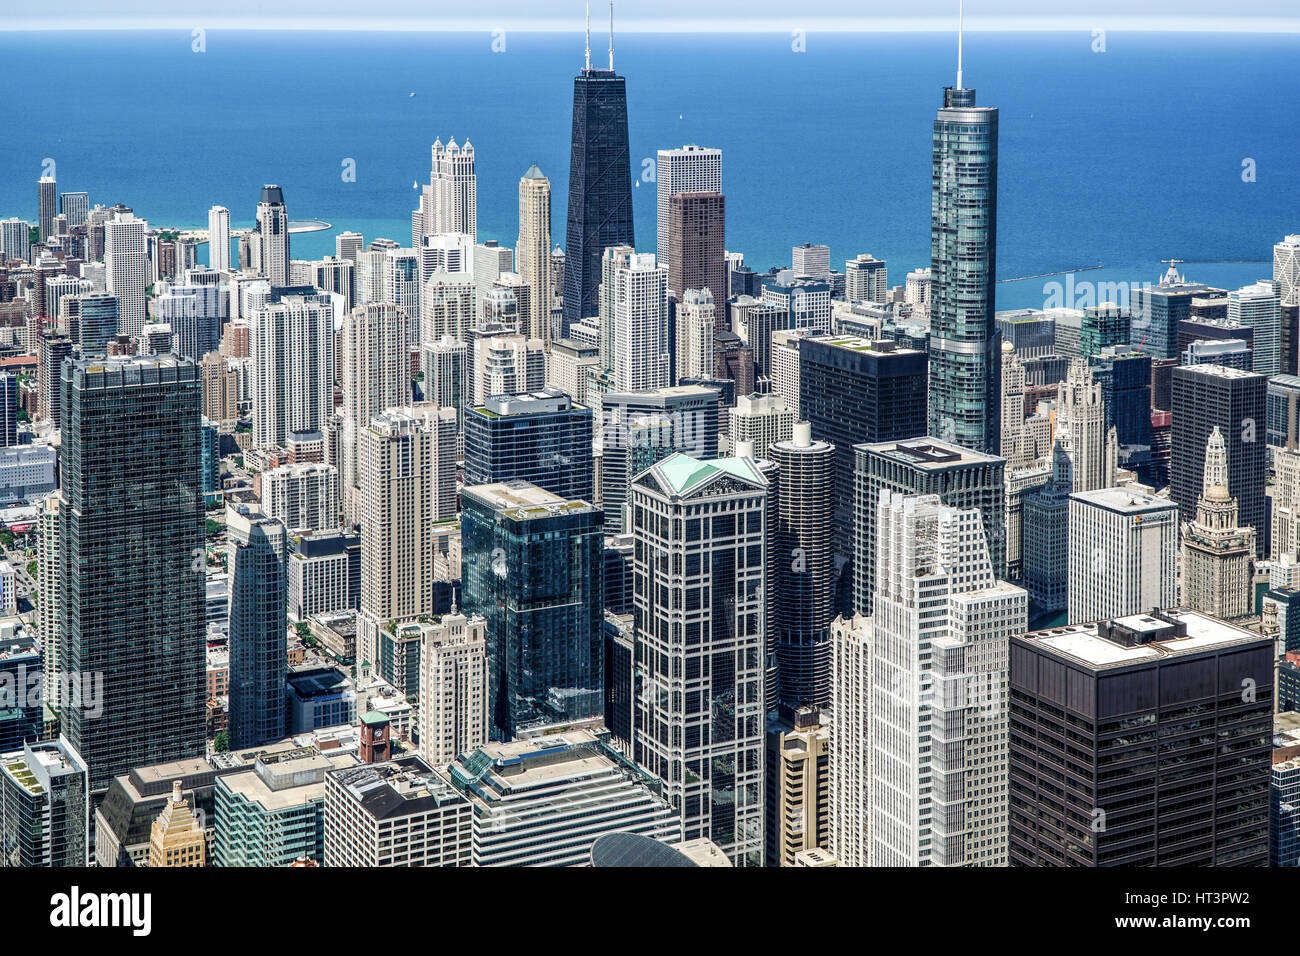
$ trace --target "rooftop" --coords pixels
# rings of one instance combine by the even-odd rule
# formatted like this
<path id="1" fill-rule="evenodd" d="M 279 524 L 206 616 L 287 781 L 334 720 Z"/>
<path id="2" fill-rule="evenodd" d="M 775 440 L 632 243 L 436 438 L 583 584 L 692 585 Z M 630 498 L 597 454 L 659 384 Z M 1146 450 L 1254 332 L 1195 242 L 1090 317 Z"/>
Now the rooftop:
<path id="1" fill-rule="evenodd" d="M 1094 670 L 1165 659 L 1267 640 L 1259 635 L 1192 610 L 1179 608 L 1146 614 L 1131 615 L 1111 620 L 1071 625 L 1028 633 L 1022 638 L 1050 649 L 1056 654 L 1085 665 Z"/>
<path id="2" fill-rule="evenodd" d="M 925 470 L 941 470 L 955 466 L 974 463 L 989 463 L 1004 462 L 1002 458 L 972 450 L 932 437 L 922 437 L 913 439 L 855 446 L 881 457 L 898 461 Z"/>
<path id="3" fill-rule="evenodd" d="M 1156 496 L 1128 488 L 1109 488 L 1086 492 L 1078 492 L 1071 494 L 1070 498 L 1123 514 L 1143 514 L 1155 512 L 1176 511 L 1178 505 L 1169 498 Z"/>

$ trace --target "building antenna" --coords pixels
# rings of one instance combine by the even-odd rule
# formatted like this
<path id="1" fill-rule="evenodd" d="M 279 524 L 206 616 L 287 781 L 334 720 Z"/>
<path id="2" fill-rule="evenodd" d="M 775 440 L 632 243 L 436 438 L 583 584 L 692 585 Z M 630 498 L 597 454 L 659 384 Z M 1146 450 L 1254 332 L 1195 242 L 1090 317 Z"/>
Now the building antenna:
<path id="1" fill-rule="evenodd" d="M 586 6 L 586 41 L 585 64 L 585 70 L 589 72 L 591 68 L 590 53 L 590 5 L 589 0 Z"/>
<path id="2" fill-rule="evenodd" d="M 610 72 L 614 72 L 613 37 L 614 7 L 614 0 L 610 0 L 610 16 L 609 39 L 609 68 Z"/>
<path id="3" fill-rule="evenodd" d="M 959 0 L 959 21 L 958 44 L 958 58 L 956 86 L 958 90 L 964 89 L 963 84 L 963 71 L 962 67 L 963 53 L 964 11 L 964 0 Z"/>

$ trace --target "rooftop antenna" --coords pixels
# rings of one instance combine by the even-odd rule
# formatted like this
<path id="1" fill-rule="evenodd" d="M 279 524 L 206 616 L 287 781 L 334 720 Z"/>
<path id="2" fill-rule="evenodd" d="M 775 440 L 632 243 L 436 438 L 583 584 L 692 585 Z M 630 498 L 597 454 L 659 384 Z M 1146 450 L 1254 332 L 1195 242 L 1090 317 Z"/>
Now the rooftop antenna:
<path id="1" fill-rule="evenodd" d="M 959 22 L 958 45 L 958 60 L 956 86 L 959 90 L 964 89 L 963 84 L 963 72 L 962 68 L 963 50 L 964 16 L 964 0 L 959 0 Z"/>
<path id="2" fill-rule="evenodd" d="M 610 17 L 609 40 L 609 68 L 610 72 L 614 72 L 613 39 L 614 1 L 610 0 Z"/>
<path id="3" fill-rule="evenodd" d="M 591 68 L 590 53 L 590 3 L 588 2 L 586 6 L 586 41 L 585 64 L 585 70 L 589 72 Z"/>

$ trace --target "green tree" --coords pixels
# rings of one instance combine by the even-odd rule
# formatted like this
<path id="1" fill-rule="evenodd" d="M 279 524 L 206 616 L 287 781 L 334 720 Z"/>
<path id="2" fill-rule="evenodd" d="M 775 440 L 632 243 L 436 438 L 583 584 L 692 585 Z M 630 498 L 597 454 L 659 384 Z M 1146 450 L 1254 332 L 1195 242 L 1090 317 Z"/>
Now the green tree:
<path id="1" fill-rule="evenodd" d="M 214 739 L 214 751 L 218 753 L 223 753 L 229 751 L 229 737 L 227 731 L 220 731 Z"/>

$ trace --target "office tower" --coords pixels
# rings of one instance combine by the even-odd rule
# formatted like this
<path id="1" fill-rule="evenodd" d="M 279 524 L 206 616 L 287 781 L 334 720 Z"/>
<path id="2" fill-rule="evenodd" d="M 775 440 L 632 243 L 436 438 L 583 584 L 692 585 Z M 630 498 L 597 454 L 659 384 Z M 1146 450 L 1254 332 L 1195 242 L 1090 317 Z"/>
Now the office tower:
<path id="1" fill-rule="evenodd" d="M 827 847 L 829 837 L 829 750 L 830 724 L 816 707 L 807 707 L 768 720 L 766 735 L 766 841 L 765 866 L 795 866 L 795 855 L 803 850 Z"/>
<path id="2" fill-rule="evenodd" d="M 462 493 L 462 568 L 464 612 L 487 619 L 491 738 L 509 741 L 528 728 L 576 721 L 603 715 L 603 514 L 585 501 L 563 498 L 522 480 L 465 487 Z"/>
<path id="3" fill-rule="evenodd" d="M 130 335 L 137 335 L 147 319 L 146 294 L 148 267 L 146 244 L 147 222 L 127 213 L 104 222 L 105 240 L 104 260 L 107 291 L 119 299 L 118 332 Z"/>
<path id="4" fill-rule="evenodd" d="M 253 311 L 250 321 L 250 349 L 254 367 L 252 390 L 253 443 L 255 448 L 266 449 L 287 444 L 294 435 L 323 432 L 333 406 L 334 359 L 332 309 L 326 295 L 294 295 L 275 299 Z"/>
<path id="5" fill-rule="evenodd" d="M 337 258 L 355 261 L 357 255 L 364 247 L 364 240 L 362 234 L 346 230 L 335 237 L 335 254 Z"/>
<path id="6" fill-rule="evenodd" d="M 792 247 L 792 270 L 797 277 L 808 277 L 824 279 L 828 278 L 830 273 L 829 262 L 829 247 L 822 245 L 814 245 L 810 243 L 805 243 L 801 246 Z"/>
<path id="7" fill-rule="evenodd" d="M 260 481 L 263 510 L 265 516 L 279 521 L 291 532 L 314 532 L 340 528 L 340 495 L 338 470 L 335 466 L 313 461 L 290 462 L 262 472 L 257 477 Z"/>
<path id="8" fill-rule="evenodd" d="M 1000 370 L 1001 405 L 1000 418 L 1001 433 L 1000 440 L 1001 453 L 1010 467 L 1014 468 L 1032 461 L 1036 458 L 1036 443 L 1026 429 L 1026 398 L 1027 378 L 1025 364 L 1010 342 L 1004 339 L 1002 343 L 1002 360 Z"/>
<path id="9" fill-rule="evenodd" d="M 1269 378 L 1266 393 L 1266 434 L 1267 444 L 1275 449 L 1300 445 L 1300 376 L 1290 375 L 1278 375 Z"/>
<path id="10" fill-rule="evenodd" d="M 782 308 L 770 303 L 757 300 L 750 296 L 740 296 L 729 304 L 732 330 L 753 350 L 756 376 L 761 380 L 771 381 L 774 375 L 772 347 L 773 337 L 777 332 L 787 329 L 789 324 L 789 314 Z M 678 340 L 680 344 L 682 334 L 682 307 L 678 307 Z"/>
<path id="11" fill-rule="evenodd" d="M 471 263 L 469 270 L 473 278 L 479 313 L 475 318 L 482 318 L 483 306 L 494 283 L 504 274 L 514 271 L 514 252 L 507 247 L 503 247 L 495 240 L 487 240 L 482 243 L 475 244 L 468 250 Z M 458 270 L 448 267 L 446 271 L 453 272 Z"/>
<path id="12" fill-rule="evenodd" d="M 799 407 L 801 370 L 800 349 L 801 341 L 813 334 L 803 330 L 786 330 L 773 331 L 771 338 L 770 392 L 784 398 L 788 407 L 795 415 L 797 419 L 803 416 Z"/>
<path id="13" fill-rule="evenodd" d="M 818 279 L 796 277 L 793 272 L 786 270 L 762 279 L 761 296 L 763 302 L 784 311 L 788 318 L 788 327 L 792 329 L 806 329 L 824 334 L 831 333 L 831 294 L 829 284 Z"/>
<path id="14" fill-rule="evenodd" d="M 768 483 L 749 458 L 699 459 L 676 453 L 651 467 L 632 486 L 632 531 L 636 539 L 634 608 L 637 682 L 634 751 L 636 763 L 664 782 L 665 793 L 682 823 L 684 839 L 710 838 L 738 865 L 761 866 L 764 848 L 764 636 L 766 632 Z"/>
<path id="15" fill-rule="evenodd" d="M 19 409 L 18 380 L 16 375 L 6 372 L 0 372 L 0 446 L 7 447 L 17 445 L 19 441 L 17 425 L 17 414 Z"/>
<path id="16" fill-rule="evenodd" d="M 168 323 L 147 323 L 141 328 L 140 332 L 135 338 L 139 355 L 158 355 L 172 353 L 172 329 Z"/>
<path id="17" fill-rule="evenodd" d="M 46 329 L 40 333 L 38 341 L 38 387 L 37 418 L 52 422 L 56 426 L 61 423 L 61 404 L 60 379 L 62 365 L 65 359 L 72 355 L 73 343 L 67 335 L 54 329 Z"/>
<path id="18" fill-rule="evenodd" d="M 1223 300 L 1225 318 L 1217 319 L 1194 317 L 1180 321 L 1178 327 L 1178 350 L 1180 355 L 1185 352 L 1192 343 L 1200 340 L 1217 341 L 1232 339 L 1243 340 L 1249 349 L 1253 344 L 1254 332 L 1253 327 L 1227 320 L 1227 296 Z"/>
<path id="19" fill-rule="evenodd" d="M 214 206 L 209 209 L 208 220 L 209 265 L 213 270 L 230 271 L 231 267 L 230 250 L 230 216 L 229 209 L 223 206 Z"/>
<path id="20" fill-rule="evenodd" d="M 946 507 L 978 510 L 981 514 L 985 539 L 996 578 L 1005 564 L 1005 460 L 925 437 L 908 441 L 892 441 L 860 445 L 853 448 L 852 499 L 853 608 L 860 613 L 871 614 L 878 575 L 874 562 L 880 546 L 876 523 L 881 489 L 906 495 L 937 495 Z"/>
<path id="21" fill-rule="evenodd" d="M 218 353 L 211 352 L 203 357 L 200 367 L 203 401 L 203 417 L 216 423 L 222 433 L 233 433 L 237 426 L 239 415 L 239 388 L 237 376 L 227 360 Z"/>
<path id="22" fill-rule="evenodd" d="M 1202 494 L 1198 500 L 1196 519 L 1183 526 L 1182 549 L 1182 605 L 1226 621 L 1244 618 L 1254 613 L 1252 574 L 1255 528 L 1239 527 L 1236 500 L 1229 495 L 1226 445 L 1219 429 L 1214 427 L 1207 442 Z"/>
<path id="23" fill-rule="evenodd" d="M 471 864 L 477 867 L 518 866 L 578 866 L 590 863 L 593 844 L 606 833 L 625 839 L 634 834 L 666 842 L 678 840 L 680 831 L 669 806 L 659 794 L 654 781 L 587 730 L 570 730 L 541 739 L 527 739 L 506 743 L 492 743 L 460 756 L 440 778 L 448 780 L 472 806 Z"/>
<path id="24" fill-rule="evenodd" d="M 230 595 L 228 624 L 230 662 L 229 693 L 229 738 L 232 749 L 250 748 L 282 738 L 286 732 L 284 684 L 287 670 L 286 619 L 287 581 L 287 536 L 283 523 L 245 507 L 227 507 L 226 522 L 229 553 Z"/>
<path id="25" fill-rule="evenodd" d="M 413 216 L 413 234 L 462 233 L 476 238 L 476 180 L 475 151 L 468 139 L 463 145 L 457 144 L 453 136 L 444 147 L 439 137 L 431 147 L 431 163 L 430 182 L 422 192 L 420 207 Z"/>
<path id="26" fill-rule="evenodd" d="M 998 453 L 1000 340 L 995 320 L 998 142 L 998 109 L 976 106 L 975 90 L 962 86 L 960 55 L 956 88 L 947 87 L 933 127 L 929 369 L 930 373 L 928 434 L 973 450 L 993 454 Z"/>
<path id="27" fill-rule="evenodd" d="M 63 660 L 63 643 L 60 637 L 64 612 L 59 601 L 51 599 L 40 601 L 39 594 L 53 596 L 61 593 L 61 578 L 63 571 L 60 537 L 63 497 L 58 491 L 43 498 L 38 506 L 36 523 L 37 539 L 37 627 L 41 642 L 41 664 L 43 672 L 43 698 L 55 712 L 60 708 L 57 677 L 66 669 Z"/>
<path id="28" fill-rule="evenodd" d="M 221 320 L 220 289 L 213 285 L 171 285 L 166 282 L 159 282 L 154 300 L 152 314 L 158 323 L 170 325 L 172 333 L 172 351 L 197 363 L 204 355 L 218 347 Z"/>
<path id="29" fill-rule="evenodd" d="M 614 271 L 613 308 L 613 368 L 615 388 L 621 391 L 661 388 L 669 385 L 669 317 L 667 300 L 666 271 L 657 265 L 653 255 L 632 253 L 625 265 Z"/>
<path id="30" fill-rule="evenodd" d="M 1081 358 L 1071 362 L 1067 377 L 1058 389 L 1057 434 L 1072 462 L 1073 490 L 1090 491 L 1111 487 L 1115 484 L 1117 449 L 1115 429 L 1107 429 L 1101 387 L 1094 379 L 1092 371 Z"/>
<path id="31" fill-rule="evenodd" d="M 1073 466 L 1063 442 L 1057 441 L 1051 457 L 1051 474 L 1046 484 L 1027 493 L 1022 504 L 1021 559 L 1021 577 L 1037 611 L 1054 611 L 1067 609 L 1069 500 L 1073 490 Z"/>
<path id="32" fill-rule="evenodd" d="M 585 67 L 574 79 L 568 208 L 566 234 L 563 327 L 559 330 L 561 337 L 568 337 L 570 326 L 598 313 L 598 289 L 601 279 L 601 257 L 609 247 L 635 246 L 625 78 L 613 72 L 612 15 L 608 70 L 592 68 L 589 39 Z"/>
<path id="33" fill-rule="evenodd" d="M 197 365 L 173 356 L 99 358 L 69 361 L 61 369 L 65 414 L 62 426 L 61 591 L 64 637 L 60 652 L 68 672 L 105 675 L 100 703 L 93 714 L 84 707 L 66 706 L 59 711 L 61 731 L 90 767 L 92 789 L 101 790 L 115 774 L 143 765 L 205 753 L 203 514 L 200 448 L 200 384 Z"/>
<path id="34" fill-rule="evenodd" d="M 1249 327 L 1253 330 L 1253 371 L 1268 376 L 1282 373 L 1293 374 L 1295 367 L 1283 367 L 1281 357 L 1282 321 L 1279 288 L 1273 281 L 1262 280 L 1253 284 L 1228 293 L 1228 321 Z"/>
<path id="35" fill-rule="evenodd" d="M 254 234 L 259 252 L 255 258 L 255 271 L 268 280 L 273 288 L 290 286 L 290 251 L 289 222 L 282 189 L 277 185 L 265 185 L 262 190 L 256 213 L 256 228 Z"/>
<path id="36" fill-rule="evenodd" d="M 536 165 L 532 164 L 519 182 L 519 233 L 515 254 L 515 268 L 530 291 L 530 313 L 528 317 L 527 334 L 534 338 L 540 338 L 549 345 L 553 337 L 550 318 L 551 304 L 550 252 L 551 190 L 550 182 Z"/>
<path id="37" fill-rule="evenodd" d="M 1090 359 L 1106 348 L 1129 342 L 1131 317 L 1125 308 L 1111 302 L 1107 302 L 1086 307 L 1083 311 L 1080 328 L 1079 357 L 1085 360 Z"/>
<path id="38" fill-rule="evenodd" d="M 1056 350 L 1056 314 L 1061 310 L 1047 310 L 1026 309 L 1001 311 L 995 314 L 997 326 L 1004 343 L 1011 343 L 1018 355 L 1025 359 L 1054 354 Z"/>
<path id="39" fill-rule="evenodd" d="M 361 540 L 358 533 L 333 532 L 299 536 L 288 559 L 288 615 L 293 621 L 302 622 L 315 615 L 340 613 L 360 608 Z"/>
<path id="40" fill-rule="evenodd" d="M 870 830 L 872 866 L 1002 866 L 1007 862 L 1006 808 L 1008 638 L 1026 631 L 1028 594 L 1020 588 L 996 579 L 979 509 L 944 505 L 937 495 L 908 495 L 881 488 L 878 497 L 878 541 L 872 646 Z"/>
<path id="41" fill-rule="evenodd" d="M 214 790 L 215 830 L 211 865 L 222 867 L 285 867 L 303 858 L 319 866 L 324 856 L 325 773 L 357 766 L 359 762 L 356 752 L 334 749 L 324 752 L 313 746 L 292 745 L 261 750 L 237 771 L 218 775 Z"/>
<path id="42" fill-rule="evenodd" d="M 204 828 L 184 795 L 181 780 L 175 780 L 171 795 L 151 826 L 148 862 L 149 868 L 166 867 L 201 867 L 205 865 L 206 851 L 206 840 Z"/>
<path id="43" fill-rule="evenodd" d="M 103 354 L 109 342 L 119 333 L 119 297 L 108 293 L 86 293 L 79 296 L 78 333 L 79 344 L 83 354 Z"/>
<path id="44" fill-rule="evenodd" d="M 605 369 L 612 369 L 614 365 L 614 345 L 618 288 L 617 275 L 619 271 L 628 267 L 636 250 L 629 245 L 606 248 L 600 258 L 601 276 L 598 288 L 598 308 L 597 312 L 598 344 Z M 584 317 L 584 323 L 590 323 L 590 317 Z"/>
<path id="45" fill-rule="evenodd" d="M 464 437 L 464 483 L 467 487 L 522 479 L 566 499 L 593 500 L 593 419 L 591 409 L 578 405 L 567 395 L 549 387 L 538 392 L 488 397 L 484 406 L 467 410 Z"/>
<path id="46" fill-rule="evenodd" d="M 405 754 L 390 761 L 371 763 L 328 772 L 325 777 L 323 865 L 327 867 L 458 867 L 471 865 L 471 804 L 417 754 Z"/>
<path id="47" fill-rule="evenodd" d="M 437 339 L 426 339 L 421 347 L 423 370 L 422 392 L 425 399 L 439 406 L 454 408 L 457 420 L 457 433 L 458 457 L 463 454 L 462 443 L 465 410 L 470 399 L 470 369 L 468 361 L 468 348 L 465 342 L 444 335 Z"/>
<path id="48" fill-rule="evenodd" d="M 725 199 L 720 192 L 682 192 L 670 196 L 668 226 L 667 259 L 657 260 L 667 267 L 667 286 L 669 297 L 679 301 L 687 289 L 709 290 L 718 301 L 726 298 L 725 265 Z"/>
<path id="49" fill-rule="evenodd" d="M 1265 484 L 1267 475 L 1265 434 L 1267 377 L 1213 364 L 1174 368 L 1172 378 L 1172 422 L 1170 472 L 1170 496 L 1177 504 L 1182 522 L 1195 518 L 1197 500 L 1203 489 L 1204 450 L 1212 429 L 1217 426 L 1227 444 L 1229 495 L 1237 499 L 1240 524 L 1256 529 L 1256 554 L 1263 557 L 1266 544 Z M 1099 613 L 1089 620 L 1105 616 Z"/>
<path id="50" fill-rule="evenodd" d="M 601 451 L 601 500 L 608 534 L 629 530 L 623 513 L 629 501 L 629 486 L 638 473 L 658 460 L 678 451 L 703 460 L 716 455 L 719 444 L 719 391 L 712 387 L 688 385 L 635 392 L 611 391 L 602 396 L 600 428 L 597 433 L 597 444 Z M 638 437 L 638 425 L 657 425 L 643 436 Z"/>
<path id="51" fill-rule="evenodd" d="M 559 390 L 570 396 L 576 404 L 587 405 L 588 374 L 593 370 L 600 371 L 599 349 L 595 346 L 585 345 L 572 339 L 560 339 L 552 342 L 547 362 L 546 385 Z"/>
<path id="52" fill-rule="evenodd" d="M 473 360 L 470 373 L 473 406 L 483 406 L 489 397 L 496 395 L 514 395 L 540 390 L 545 384 L 545 355 L 543 341 L 516 334 L 503 334 L 486 329 L 481 334 L 473 336 Z"/>
<path id="53" fill-rule="evenodd" d="M 845 267 L 846 287 L 846 298 L 851 303 L 865 302 L 884 303 L 888 301 L 889 291 L 887 279 L 887 267 L 885 261 L 868 254 L 859 254 L 856 259 L 846 261 Z"/>
<path id="54" fill-rule="evenodd" d="M 420 703 L 420 753 L 432 766 L 441 767 L 449 765 L 460 755 L 472 752 L 488 741 L 488 685 L 486 619 L 453 613 L 421 626 L 419 697 Z"/>
<path id="55" fill-rule="evenodd" d="M 1185 280 L 1178 272 L 1176 266 L 1172 264 L 1157 285 L 1134 285 L 1130 290 L 1132 338 L 1139 349 L 1158 358 L 1178 358 L 1177 331 L 1180 322 L 1190 317 L 1193 299 L 1215 291 L 1207 286 Z"/>
<path id="56" fill-rule="evenodd" d="M 888 341 L 874 342 L 851 336 L 812 336 L 799 341 L 799 399 L 796 414 L 811 425 L 813 437 L 836 446 L 836 506 L 835 537 L 837 554 L 851 555 L 850 533 L 852 526 L 854 444 L 909 439 L 924 434 L 926 417 L 926 355 L 918 350 L 901 348 Z"/>
<path id="57" fill-rule="evenodd" d="M 832 664 L 832 693 L 829 766 L 829 829 L 827 846 L 845 866 L 864 867 L 870 864 L 871 833 L 870 828 L 872 661 L 873 623 L 869 616 L 855 615 L 851 618 L 837 617 L 831 624 Z"/>
<path id="58" fill-rule="evenodd" d="M 25 743 L 20 751 L 0 755 L 0 836 L 4 849 L 4 865 L 19 867 L 84 867 L 89 865 L 89 810 L 91 801 L 89 773 L 86 762 L 64 736 L 55 740 Z"/>
<path id="59" fill-rule="evenodd" d="M 456 516 L 455 410 L 426 403 L 403 408 L 388 409 L 376 415 L 360 437 L 359 459 L 362 543 L 362 619 L 359 623 L 362 659 L 374 660 L 371 640 L 377 636 L 377 629 L 391 621 L 406 621 L 436 612 L 434 605 L 435 524 Z"/>
<path id="60" fill-rule="evenodd" d="M 0 220 L 0 252 L 5 260 L 15 259 L 25 262 L 30 259 L 30 223 L 16 218 Z"/>
<path id="61" fill-rule="evenodd" d="M 1270 781 L 1270 832 L 1268 865 L 1272 867 L 1291 867 L 1300 866 L 1300 760 L 1290 748 L 1274 749 Z"/>
<path id="62" fill-rule="evenodd" d="M 52 237 L 56 235 L 54 228 L 54 221 L 56 214 L 56 180 L 49 176 L 43 176 L 38 182 L 38 237 L 40 242 L 45 243 Z"/>
<path id="63" fill-rule="evenodd" d="M 657 190 L 657 259 L 662 262 L 669 262 L 670 211 L 673 197 L 680 193 L 722 193 L 722 153 L 720 149 L 688 145 L 679 148 L 658 150 L 655 169 Z M 729 298 L 728 289 L 711 289 L 719 301 Z"/>
<path id="64" fill-rule="evenodd" d="M 69 332 L 75 333 L 75 302 L 77 295 L 92 292 L 92 285 L 89 281 L 66 275 L 50 274 L 42 267 L 36 277 L 43 279 L 44 289 L 40 307 L 35 311 L 53 320 L 59 319 Z M 72 316 L 68 315 L 69 305 L 73 308 Z M 59 304 L 67 302 L 62 308 Z"/>
<path id="65" fill-rule="evenodd" d="M 1178 510 L 1172 501 L 1134 490 L 1112 488 L 1071 494 L 1068 509 L 1068 621 L 1075 623 L 1140 613 L 1154 607 L 1172 607 L 1177 601 Z"/>
<path id="66" fill-rule="evenodd" d="M 713 297 L 709 290 L 687 289 L 676 309 L 676 334 L 675 379 L 712 377 L 714 372 L 717 314 Z"/>
<path id="67" fill-rule="evenodd" d="M 1253 351 L 1244 340 L 1233 340 L 1204 341 L 1198 340 L 1191 343 L 1182 353 L 1181 359 L 1183 365 L 1210 364 L 1217 364 L 1248 371 L 1253 369 L 1255 362 Z"/>
<path id="68" fill-rule="evenodd" d="M 769 583 L 776 595 L 774 620 L 768 620 L 769 648 L 776 655 L 778 701 L 793 708 L 805 705 L 824 706 L 831 702 L 831 623 L 835 616 L 836 571 L 832 548 L 835 448 L 826 442 L 812 440 L 808 422 L 794 424 L 792 438 L 775 441 L 762 454 L 777 466 L 776 528 L 769 534 L 774 552 L 769 563 L 775 579 Z"/>
<path id="69" fill-rule="evenodd" d="M 1278 284 L 1281 306 L 1300 306 L 1300 235 L 1286 235 L 1284 240 L 1274 245 L 1273 268 L 1273 281 Z"/>
<path id="70" fill-rule="evenodd" d="M 421 292 L 420 265 L 416 250 L 409 248 L 392 248 L 384 250 L 384 257 L 381 302 L 395 304 L 406 318 L 408 325 L 408 336 L 416 347 L 419 343 L 421 312 L 420 308 Z"/>
<path id="71" fill-rule="evenodd" d="M 729 410 L 729 429 L 726 437 L 734 455 L 739 442 L 750 442 L 753 447 L 753 458 L 769 458 L 768 450 L 773 443 L 780 441 L 789 441 L 796 432 L 795 416 L 789 410 L 784 399 L 778 395 L 737 395 L 735 406 Z"/>
<path id="72" fill-rule="evenodd" d="M 1011 636 L 1010 863 L 1014 866 L 1249 866 L 1267 863 L 1271 716 L 1274 697 L 1270 640 L 1190 610 L 1146 610 L 1143 614 Z M 1058 767 L 1069 771 L 1064 788 Z M 1150 752 L 1159 743 L 1159 760 Z"/>
<path id="73" fill-rule="evenodd" d="M 1300 451 L 1293 446 L 1275 451 L 1273 473 L 1273 491 L 1271 509 L 1271 535 L 1269 556 L 1275 560 L 1285 555 L 1300 552 Z"/>
<path id="74" fill-rule="evenodd" d="M 67 192 L 60 194 L 59 200 L 61 213 L 66 217 L 68 227 L 73 228 L 84 226 L 86 222 L 89 209 L 89 202 L 88 193 L 81 191 L 76 192 Z"/>
<path id="75" fill-rule="evenodd" d="M 360 435 L 368 428 L 373 417 L 386 409 L 409 405 L 411 401 L 410 348 L 408 316 L 395 304 L 377 303 L 355 308 L 344 320 L 341 349 L 341 379 L 343 398 L 342 484 L 347 519 L 354 523 L 358 520 L 359 508 L 357 497 L 360 485 L 357 463 Z"/>

